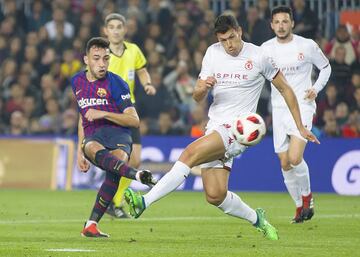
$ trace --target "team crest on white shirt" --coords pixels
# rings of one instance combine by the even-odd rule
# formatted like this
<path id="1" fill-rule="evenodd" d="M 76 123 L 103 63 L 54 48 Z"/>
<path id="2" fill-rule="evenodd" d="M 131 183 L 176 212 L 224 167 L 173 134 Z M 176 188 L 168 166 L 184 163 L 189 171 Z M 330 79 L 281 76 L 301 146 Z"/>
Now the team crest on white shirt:
<path id="1" fill-rule="evenodd" d="M 298 55 L 298 60 L 300 61 L 304 60 L 304 54 L 300 52 Z"/>
<path id="2" fill-rule="evenodd" d="M 253 64 L 251 60 L 248 60 L 245 64 L 245 68 L 246 70 L 250 70 L 253 69 Z"/>

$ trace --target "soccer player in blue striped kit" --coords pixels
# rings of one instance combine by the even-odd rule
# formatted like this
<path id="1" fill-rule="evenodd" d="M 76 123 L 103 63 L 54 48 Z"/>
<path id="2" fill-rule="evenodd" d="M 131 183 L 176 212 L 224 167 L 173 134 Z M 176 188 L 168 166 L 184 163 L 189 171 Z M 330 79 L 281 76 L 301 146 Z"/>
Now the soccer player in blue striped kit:
<path id="1" fill-rule="evenodd" d="M 121 176 L 139 181 L 150 186 L 155 183 L 151 173 L 146 170 L 136 170 L 126 165 L 131 152 L 132 143 L 130 131 L 129 127 L 139 127 L 139 121 L 138 115 L 130 100 L 130 94 L 128 85 L 117 75 L 107 71 L 110 59 L 109 42 L 106 38 L 97 37 L 89 40 L 86 46 L 86 54 L 83 60 L 87 66 L 87 70 L 79 72 L 73 77 L 71 82 L 73 91 L 77 101 L 80 114 L 78 129 L 78 155 L 77 162 L 79 169 L 83 172 L 87 172 L 90 166 L 89 161 L 106 172 L 105 179 L 97 194 L 96 200 L 89 219 L 86 223 L 81 233 L 82 236 L 91 237 L 109 237 L 109 235 L 104 233 L 99 230 L 97 225 L 111 202 L 118 187 Z"/>

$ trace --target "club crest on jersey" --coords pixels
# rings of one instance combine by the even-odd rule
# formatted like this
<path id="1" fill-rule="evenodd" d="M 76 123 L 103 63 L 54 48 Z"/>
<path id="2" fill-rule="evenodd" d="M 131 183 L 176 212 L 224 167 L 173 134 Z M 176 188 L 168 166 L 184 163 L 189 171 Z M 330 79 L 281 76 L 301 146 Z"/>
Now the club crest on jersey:
<path id="1" fill-rule="evenodd" d="M 106 97 L 107 93 L 106 89 L 102 88 L 98 88 L 97 93 L 98 96 L 101 97 Z"/>
<path id="2" fill-rule="evenodd" d="M 253 67 L 252 61 L 250 60 L 248 60 L 245 64 L 245 69 L 247 70 L 251 70 Z"/>
<path id="3" fill-rule="evenodd" d="M 299 53 L 298 56 L 298 60 L 301 61 L 304 59 L 304 54 L 303 53 Z"/>

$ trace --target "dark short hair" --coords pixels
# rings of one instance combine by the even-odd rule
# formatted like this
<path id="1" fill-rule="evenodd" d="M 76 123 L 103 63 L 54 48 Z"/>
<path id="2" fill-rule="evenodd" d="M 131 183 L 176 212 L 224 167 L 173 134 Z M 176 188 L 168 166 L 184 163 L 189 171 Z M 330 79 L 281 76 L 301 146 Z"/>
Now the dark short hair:
<path id="1" fill-rule="evenodd" d="M 107 26 L 110 21 L 113 20 L 118 20 L 120 21 L 124 24 L 126 24 L 126 19 L 123 15 L 116 13 L 111 13 L 107 15 L 105 19 L 105 26 Z"/>
<path id="2" fill-rule="evenodd" d="M 279 13 L 285 13 L 289 14 L 291 20 L 293 20 L 293 13 L 291 8 L 287 6 L 279 6 L 274 8 L 273 7 L 271 14 L 271 19 L 273 19 L 274 15 L 278 14 Z"/>
<path id="3" fill-rule="evenodd" d="M 221 33 L 222 34 L 227 32 L 228 30 L 233 29 L 238 29 L 239 27 L 239 25 L 236 19 L 233 15 L 226 14 L 222 14 L 216 18 L 214 25 L 214 30 L 215 36 L 217 33 Z"/>
<path id="4" fill-rule="evenodd" d="M 105 38 L 101 37 L 93 37 L 87 42 L 86 47 L 86 54 L 88 54 L 91 48 L 94 46 L 99 48 L 108 49 L 110 44 L 109 40 Z"/>

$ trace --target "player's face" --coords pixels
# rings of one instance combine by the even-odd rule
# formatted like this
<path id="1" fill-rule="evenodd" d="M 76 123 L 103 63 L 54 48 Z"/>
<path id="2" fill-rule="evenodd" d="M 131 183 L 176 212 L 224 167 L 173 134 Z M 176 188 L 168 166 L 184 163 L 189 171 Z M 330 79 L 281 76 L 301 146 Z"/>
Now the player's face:
<path id="1" fill-rule="evenodd" d="M 127 31 L 126 27 L 123 22 L 119 20 L 114 19 L 109 21 L 104 30 L 104 31 L 110 42 L 110 43 L 114 44 L 118 44 L 122 42 L 124 39 L 125 35 Z"/>
<path id="2" fill-rule="evenodd" d="M 88 54 L 84 57 L 84 61 L 87 66 L 88 66 L 89 74 L 89 78 L 93 80 L 101 79 L 105 76 L 109 65 L 110 53 L 109 49 L 100 48 L 95 46 L 93 46 L 90 50 Z"/>
<path id="3" fill-rule="evenodd" d="M 278 13 L 274 15 L 271 22 L 271 27 L 278 38 L 283 40 L 287 39 L 291 37 L 292 29 L 294 26 L 294 21 L 292 20 L 291 19 L 289 14 L 287 13 Z"/>
<path id="4" fill-rule="evenodd" d="M 241 28 L 237 28 L 239 29 L 231 29 L 224 33 L 217 33 L 217 36 L 216 34 L 218 40 L 222 45 L 227 53 L 232 56 L 236 56 L 239 54 L 242 47 L 242 39 L 241 41 L 242 32 Z"/>

